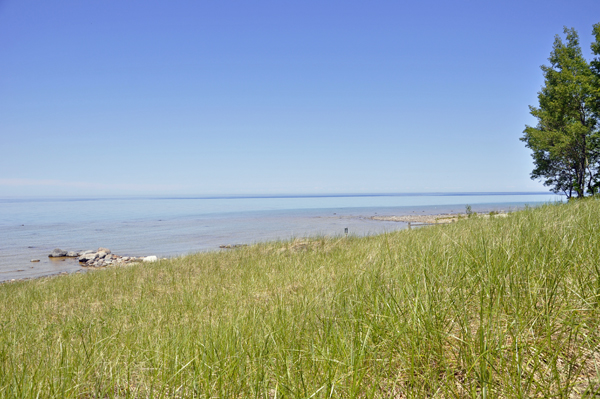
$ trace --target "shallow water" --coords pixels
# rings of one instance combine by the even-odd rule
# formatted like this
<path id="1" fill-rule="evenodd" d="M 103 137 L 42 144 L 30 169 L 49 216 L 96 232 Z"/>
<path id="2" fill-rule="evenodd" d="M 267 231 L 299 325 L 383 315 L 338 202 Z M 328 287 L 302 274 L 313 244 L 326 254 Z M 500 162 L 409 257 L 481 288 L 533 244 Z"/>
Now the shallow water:
<path id="1" fill-rule="evenodd" d="M 470 204 L 474 211 L 515 210 L 527 204 L 533 206 L 562 199 L 552 194 L 486 195 L 436 194 L 432 195 L 344 196 L 256 198 L 117 198 L 77 199 L 0 199 L 0 281 L 84 270 L 75 259 L 52 259 L 47 256 L 54 249 L 79 250 L 109 247 L 115 254 L 133 256 L 156 255 L 160 257 L 168 257 L 209 250 L 218 250 L 219 245 L 234 244 L 249 244 L 262 241 L 320 235 L 329 236 L 342 235 L 347 227 L 350 234 L 361 235 L 374 234 L 406 228 L 406 223 L 374 221 L 369 218 L 375 215 L 404 215 L 414 213 L 429 214 L 455 212 L 464 212 L 466 204 Z M 30 259 L 40 259 L 40 263 L 31 263 Z"/>

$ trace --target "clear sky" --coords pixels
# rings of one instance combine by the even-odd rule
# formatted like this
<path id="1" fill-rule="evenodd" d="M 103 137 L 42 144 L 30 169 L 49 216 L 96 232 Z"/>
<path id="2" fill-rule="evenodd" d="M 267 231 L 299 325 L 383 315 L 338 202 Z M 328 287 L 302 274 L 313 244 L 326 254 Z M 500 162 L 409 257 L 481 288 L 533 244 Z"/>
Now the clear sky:
<path id="1" fill-rule="evenodd" d="M 588 60 L 592 25 L 600 21 L 600 0 L 540 1 L 306 1 L 0 0 L 0 196 L 93 195 L 173 195 L 507 191 L 546 191 L 542 185 L 528 178 L 533 166 L 529 152 L 519 140 L 526 124 L 536 124 L 527 107 L 535 104 L 543 79 L 539 66 L 547 62 L 554 36 L 565 26 L 577 28 Z"/>

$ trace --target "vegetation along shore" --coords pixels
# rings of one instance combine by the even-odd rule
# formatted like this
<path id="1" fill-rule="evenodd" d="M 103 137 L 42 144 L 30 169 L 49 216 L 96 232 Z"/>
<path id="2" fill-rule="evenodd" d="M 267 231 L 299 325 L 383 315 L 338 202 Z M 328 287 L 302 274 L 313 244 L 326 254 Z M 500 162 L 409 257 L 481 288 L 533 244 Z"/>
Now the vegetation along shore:
<path id="1" fill-rule="evenodd" d="M 593 198 L 515 212 L 501 218 L 465 218 L 452 223 L 370 237 L 316 238 L 302 241 L 274 242 L 123 267 L 112 267 L 95 272 L 11 283 L 0 285 L 0 397 L 225 397 L 555 397 L 592 396 L 598 392 L 600 285 L 600 222 L 600 201 Z"/>

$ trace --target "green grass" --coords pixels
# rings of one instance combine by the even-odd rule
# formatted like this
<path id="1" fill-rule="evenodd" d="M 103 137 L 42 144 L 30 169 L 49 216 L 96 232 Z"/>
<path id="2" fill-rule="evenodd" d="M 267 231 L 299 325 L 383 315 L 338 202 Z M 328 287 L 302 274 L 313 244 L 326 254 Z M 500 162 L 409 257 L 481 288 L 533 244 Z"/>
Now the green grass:
<path id="1" fill-rule="evenodd" d="M 352 237 L 258 244 L 225 252 L 199 254 L 167 261 L 0 285 L 0 397 L 39 398 L 178 397 L 225 398 L 393 398 L 416 397 L 461 398 L 594 397 L 600 385 L 597 368 L 600 364 L 600 201 L 588 200 L 524 210 L 502 218 L 469 218 L 450 224 L 363 238 Z"/>

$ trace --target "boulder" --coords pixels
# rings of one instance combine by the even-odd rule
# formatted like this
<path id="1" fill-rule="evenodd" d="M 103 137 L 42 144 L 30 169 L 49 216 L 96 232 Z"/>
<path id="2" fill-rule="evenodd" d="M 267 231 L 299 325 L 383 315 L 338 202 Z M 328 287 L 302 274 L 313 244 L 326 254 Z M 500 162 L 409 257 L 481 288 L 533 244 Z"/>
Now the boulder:
<path id="1" fill-rule="evenodd" d="M 92 262 L 99 257 L 97 253 L 92 253 L 90 254 L 85 254 L 79 257 L 79 262 Z"/>
<path id="2" fill-rule="evenodd" d="M 57 248 L 53 250 L 51 254 L 47 255 L 50 257 L 63 257 L 67 255 L 67 251 L 62 250 L 62 249 Z"/>
<path id="3" fill-rule="evenodd" d="M 143 262 L 157 262 L 158 260 L 157 256 L 147 256 L 143 258 Z"/>
<path id="4" fill-rule="evenodd" d="M 66 255 L 68 257 L 75 257 L 79 256 L 77 252 L 72 251 L 68 251 Z"/>
<path id="5" fill-rule="evenodd" d="M 106 248 L 100 247 L 98 250 L 98 252 L 105 252 L 106 254 L 110 254 L 111 252 L 111 250 Z"/>
<path id="6" fill-rule="evenodd" d="M 29 262 L 40 262 L 40 260 L 38 259 L 33 259 Z"/>
<path id="7" fill-rule="evenodd" d="M 106 257 L 107 253 L 103 251 L 100 251 L 96 254 L 98 254 L 98 258 L 102 259 Z"/>
<path id="8" fill-rule="evenodd" d="M 83 250 L 85 251 L 81 251 L 78 253 L 80 257 L 81 256 L 83 255 L 95 253 L 95 251 L 91 250 Z"/>

